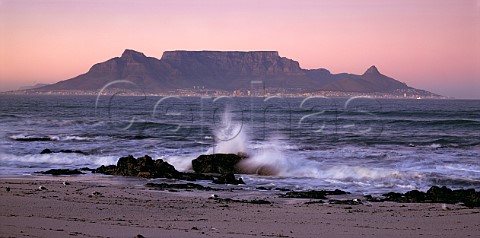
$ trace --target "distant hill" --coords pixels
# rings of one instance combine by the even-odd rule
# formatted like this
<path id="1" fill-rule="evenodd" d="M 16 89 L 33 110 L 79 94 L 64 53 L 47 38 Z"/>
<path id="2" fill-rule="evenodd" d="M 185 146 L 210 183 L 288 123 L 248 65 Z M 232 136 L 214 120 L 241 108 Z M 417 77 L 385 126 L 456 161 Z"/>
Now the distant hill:
<path id="1" fill-rule="evenodd" d="M 107 84 L 116 80 L 129 80 L 146 92 L 163 92 L 176 89 L 190 89 L 196 86 L 210 89 L 225 90 L 248 89 L 253 81 L 261 80 L 267 88 L 299 88 L 307 92 L 322 91 L 356 92 L 369 93 L 389 93 L 408 90 L 416 90 L 399 81 L 381 74 L 377 68 L 373 66 L 366 70 L 364 74 L 358 75 L 345 73 L 337 74 L 331 74 L 327 69 L 317 69 L 309 70 L 300 68 L 298 62 L 284 57 L 280 57 L 277 51 L 255 51 L 249 52 L 227 51 L 165 51 L 161 59 L 146 56 L 142 53 L 126 49 L 120 57 L 116 57 L 101 63 L 94 64 L 88 72 L 73 78 L 50 85 L 35 89 L 37 91 L 76 90 L 98 90 Z M 118 84 L 117 87 L 132 87 L 132 85 Z M 425 93 L 430 93 L 426 91 L 418 90 Z"/>

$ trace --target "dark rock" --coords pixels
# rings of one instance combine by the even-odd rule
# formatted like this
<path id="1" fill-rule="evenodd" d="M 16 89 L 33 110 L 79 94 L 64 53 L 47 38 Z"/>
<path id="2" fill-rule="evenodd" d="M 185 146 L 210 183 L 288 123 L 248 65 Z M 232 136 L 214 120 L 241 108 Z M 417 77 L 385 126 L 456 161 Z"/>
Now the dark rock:
<path id="1" fill-rule="evenodd" d="M 270 190 L 273 188 L 269 188 L 261 186 L 260 187 L 256 187 L 257 190 Z"/>
<path id="2" fill-rule="evenodd" d="M 366 195 L 364 196 L 367 201 L 372 202 L 382 202 L 382 199 L 377 197 L 373 197 L 372 195 Z"/>
<path id="3" fill-rule="evenodd" d="M 315 191 L 311 190 L 313 191 L 292 191 L 288 192 L 284 195 L 281 195 L 281 197 L 288 198 L 301 198 L 320 199 L 325 199 L 325 193 L 322 191 Z"/>
<path id="4" fill-rule="evenodd" d="M 409 200 L 408 201 L 408 202 L 412 202 L 414 203 L 421 202 L 426 200 L 426 196 L 425 193 L 421 192 L 417 190 L 412 190 L 408 192 L 406 192 L 404 197 Z"/>
<path id="5" fill-rule="evenodd" d="M 110 175 L 131 176 L 150 178 L 181 178 L 182 174 L 176 170 L 173 166 L 166 162 L 160 159 L 154 161 L 150 156 L 146 155 L 137 159 L 130 155 L 129 156 L 120 158 L 117 163 L 117 165 L 103 166 L 96 169 L 96 172 Z"/>
<path id="6" fill-rule="evenodd" d="M 204 180 L 212 180 L 212 181 L 216 178 L 212 175 L 201 174 L 195 173 L 181 173 L 181 179 L 189 181 Z"/>
<path id="7" fill-rule="evenodd" d="M 108 175 L 115 175 L 116 173 L 116 169 L 118 168 L 114 165 L 110 165 L 106 166 L 103 165 L 101 166 L 94 171 L 96 173 L 100 173 Z"/>
<path id="8" fill-rule="evenodd" d="M 87 171 L 94 172 L 97 170 L 95 169 L 94 169 L 86 167 L 79 168 L 80 171 Z"/>
<path id="9" fill-rule="evenodd" d="M 117 175 L 126 176 L 137 176 L 140 171 L 136 158 L 135 158 L 131 155 L 130 155 L 126 157 L 121 157 L 117 162 L 115 174 Z"/>
<path id="10" fill-rule="evenodd" d="M 46 149 L 42 150 L 40 154 L 47 154 L 54 153 L 49 149 Z"/>
<path id="11" fill-rule="evenodd" d="M 241 178 L 237 180 L 233 174 L 229 173 L 218 175 L 209 175 L 198 173 L 182 173 L 178 171 L 170 164 L 160 159 L 154 160 L 147 155 L 139 158 L 135 158 L 130 155 L 129 156 L 120 158 L 117 163 L 117 165 L 101 166 L 91 172 L 105 174 L 109 175 L 130 176 L 149 178 L 169 178 L 186 180 L 190 181 L 203 180 L 211 180 L 220 184 L 245 184 Z"/>
<path id="12" fill-rule="evenodd" d="M 236 179 L 233 173 L 227 173 L 229 174 L 224 174 L 219 177 L 213 181 L 214 183 L 219 184 L 232 184 L 236 185 L 241 184 L 245 184 L 242 178 Z"/>
<path id="13" fill-rule="evenodd" d="M 254 200 L 248 200 L 246 201 L 244 200 L 242 201 L 248 203 L 253 204 L 271 204 L 271 202 L 266 200 L 258 199 Z"/>
<path id="14" fill-rule="evenodd" d="M 350 193 L 337 189 L 333 190 L 335 191 L 323 191 L 327 194 L 325 195 L 343 195 L 348 194 Z"/>
<path id="15" fill-rule="evenodd" d="M 34 172 L 37 173 L 43 174 L 60 175 L 71 175 L 84 174 L 84 173 L 77 169 L 50 169 L 50 170 L 38 172 Z"/>
<path id="16" fill-rule="evenodd" d="M 192 165 L 193 169 L 196 173 L 213 173 L 224 174 L 237 173 L 236 166 L 242 159 L 242 157 L 238 155 L 232 154 L 212 154 L 210 155 L 201 155 L 197 158 L 192 161 Z"/>
<path id="17" fill-rule="evenodd" d="M 347 194 L 347 192 L 340 190 L 337 189 L 333 191 L 328 191 L 322 190 L 318 191 L 314 190 L 306 191 L 290 191 L 283 195 L 281 195 L 281 197 L 288 198 L 301 198 L 320 199 L 325 199 L 327 195 L 340 195 Z"/>
<path id="18" fill-rule="evenodd" d="M 201 185 L 192 183 L 180 184 L 176 184 L 158 183 L 148 183 L 144 186 L 162 190 L 178 189 L 189 190 L 191 189 L 208 191 L 214 190 L 219 190 L 210 187 L 206 187 Z"/>
<path id="19" fill-rule="evenodd" d="M 441 187 L 436 186 L 432 186 L 425 194 L 424 192 L 424 196 L 427 197 L 433 201 L 443 202 L 448 203 L 453 203 L 461 198 L 457 197 L 457 196 L 456 192 L 454 192 L 450 189 L 444 186 L 440 188 Z M 406 193 L 406 197 L 408 195 L 411 191 Z"/>
<path id="20" fill-rule="evenodd" d="M 78 150 L 65 150 L 53 151 L 49 149 L 45 149 L 41 151 L 40 154 L 44 154 L 59 153 L 75 153 L 79 154 L 88 155 L 88 154 L 82 151 Z"/>
<path id="21" fill-rule="evenodd" d="M 416 190 L 409 191 L 404 194 L 400 193 L 395 193 L 391 192 L 383 195 L 385 197 L 382 201 L 391 201 L 407 203 L 430 203 L 428 202 L 437 203 L 447 203 L 451 204 L 458 203 L 462 203 L 468 207 L 480 207 L 480 192 L 477 192 L 473 189 L 468 189 L 452 190 L 444 186 L 443 187 L 433 186 L 426 192 L 423 192 Z"/>
<path id="22" fill-rule="evenodd" d="M 178 178 L 180 173 L 171 165 L 164 161 L 160 159 L 155 161 L 150 157 L 146 155 L 137 159 L 130 155 L 131 156 L 120 158 L 117 164 L 117 170 L 116 175 L 129 176 L 135 176 L 149 178 Z"/>
<path id="23" fill-rule="evenodd" d="M 405 198 L 404 194 L 395 192 L 390 192 L 382 195 L 386 198 L 383 200 L 390 201 L 404 202 L 406 198 Z"/>
<path id="24" fill-rule="evenodd" d="M 13 140 L 25 142 L 44 141 L 55 141 L 56 139 L 48 137 L 25 137 L 23 138 L 16 138 Z"/>
<path id="25" fill-rule="evenodd" d="M 164 161 L 160 159 L 159 159 L 155 161 L 155 164 L 156 170 L 154 170 L 154 177 L 158 177 L 175 178 L 181 178 L 181 177 L 180 173 L 176 170 L 174 166 L 169 164 L 169 163 Z"/>

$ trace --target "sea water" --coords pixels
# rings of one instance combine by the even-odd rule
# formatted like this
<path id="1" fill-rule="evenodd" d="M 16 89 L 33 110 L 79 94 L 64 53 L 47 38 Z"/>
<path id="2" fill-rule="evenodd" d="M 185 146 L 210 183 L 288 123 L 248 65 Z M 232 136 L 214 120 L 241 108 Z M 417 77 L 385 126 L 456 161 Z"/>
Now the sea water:
<path id="1" fill-rule="evenodd" d="M 1 95 L 0 100 L 0 176 L 26 175 L 53 168 L 73 168 L 86 167 L 95 168 L 101 165 L 115 164 L 119 157 L 130 155 L 141 156 L 148 154 L 155 159 L 166 160 L 181 171 L 191 171 L 191 161 L 201 154 L 214 153 L 246 153 L 250 158 L 240 165 L 251 174 L 241 175 L 248 186 L 280 187 L 299 190 L 314 189 L 341 189 L 352 192 L 373 194 L 394 191 L 402 192 L 414 189 L 424 190 L 434 185 L 456 188 L 471 188 L 480 189 L 480 100 L 422 100 L 378 99 L 358 97 L 344 98 L 311 97 L 299 98 L 269 97 L 206 97 L 87 96 L 67 96 Z M 86 154 L 64 153 L 39 154 L 45 148 L 53 151 L 68 150 L 80 150 Z"/>

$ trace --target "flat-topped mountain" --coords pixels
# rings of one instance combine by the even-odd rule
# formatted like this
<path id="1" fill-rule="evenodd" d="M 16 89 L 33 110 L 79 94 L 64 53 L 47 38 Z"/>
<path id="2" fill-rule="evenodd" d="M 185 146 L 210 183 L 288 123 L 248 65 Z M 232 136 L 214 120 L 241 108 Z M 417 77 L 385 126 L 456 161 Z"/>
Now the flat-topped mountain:
<path id="1" fill-rule="evenodd" d="M 372 93 L 376 92 L 383 93 L 390 93 L 400 90 L 416 90 L 396 80 L 381 74 L 375 66 L 370 67 L 364 74 L 360 75 L 344 73 L 334 74 L 325 69 L 315 69 L 309 70 L 300 68 L 298 62 L 281 56 L 275 51 L 253 51 L 249 52 L 229 51 L 165 51 L 161 59 L 146 56 L 142 53 L 126 49 L 120 57 L 116 57 L 101 63 L 96 64 L 86 73 L 73 78 L 40 88 L 35 91 L 76 90 L 98 90 L 114 80 L 127 80 L 134 83 L 136 87 L 146 92 L 163 92 L 176 89 L 191 89 L 197 86 L 208 89 L 226 90 L 249 89 L 252 81 L 262 81 L 266 88 L 292 88 L 301 89 L 306 92 L 323 91 L 357 92 Z M 115 87 L 132 87 L 132 85 L 125 85 L 119 84 Z"/>

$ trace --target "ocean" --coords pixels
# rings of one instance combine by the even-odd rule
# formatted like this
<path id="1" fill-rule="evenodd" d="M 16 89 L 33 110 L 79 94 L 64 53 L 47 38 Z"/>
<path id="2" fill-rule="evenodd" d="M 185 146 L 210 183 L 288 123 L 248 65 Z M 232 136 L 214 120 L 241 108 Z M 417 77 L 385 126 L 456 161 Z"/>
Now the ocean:
<path id="1" fill-rule="evenodd" d="M 414 189 L 425 190 L 434 185 L 455 188 L 471 188 L 480 189 L 480 100 L 423 100 L 378 99 L 358 97 L 342 98 L 310 97 L 306 98 L 258 97 L 179 97 L 105 96 L 62 96 L 0 95 L 0 176 L 26 176 L 52 168 L 76 168 L 115 164 L 118 158 L 129 155 L 140 156 L 149 155 L 155 159 L 166 160 L 181 171 L 188 171 L 192 160 L 201 154 L 212 153 L 247 153 L 250 157 L 244 165 L 257 174 L 240 175 L 249 187 L 278 187 L 298 190 L 319 189 L 340 189 L 354 193 L 369 194 L 379 194 L 392 191 L 403 192 Z M 85 153 L 63 153 L 39 154 L 45 148 L 53 151 L 78 150 Z M 89 174 L 81 176 L 101 176 Z"/>

